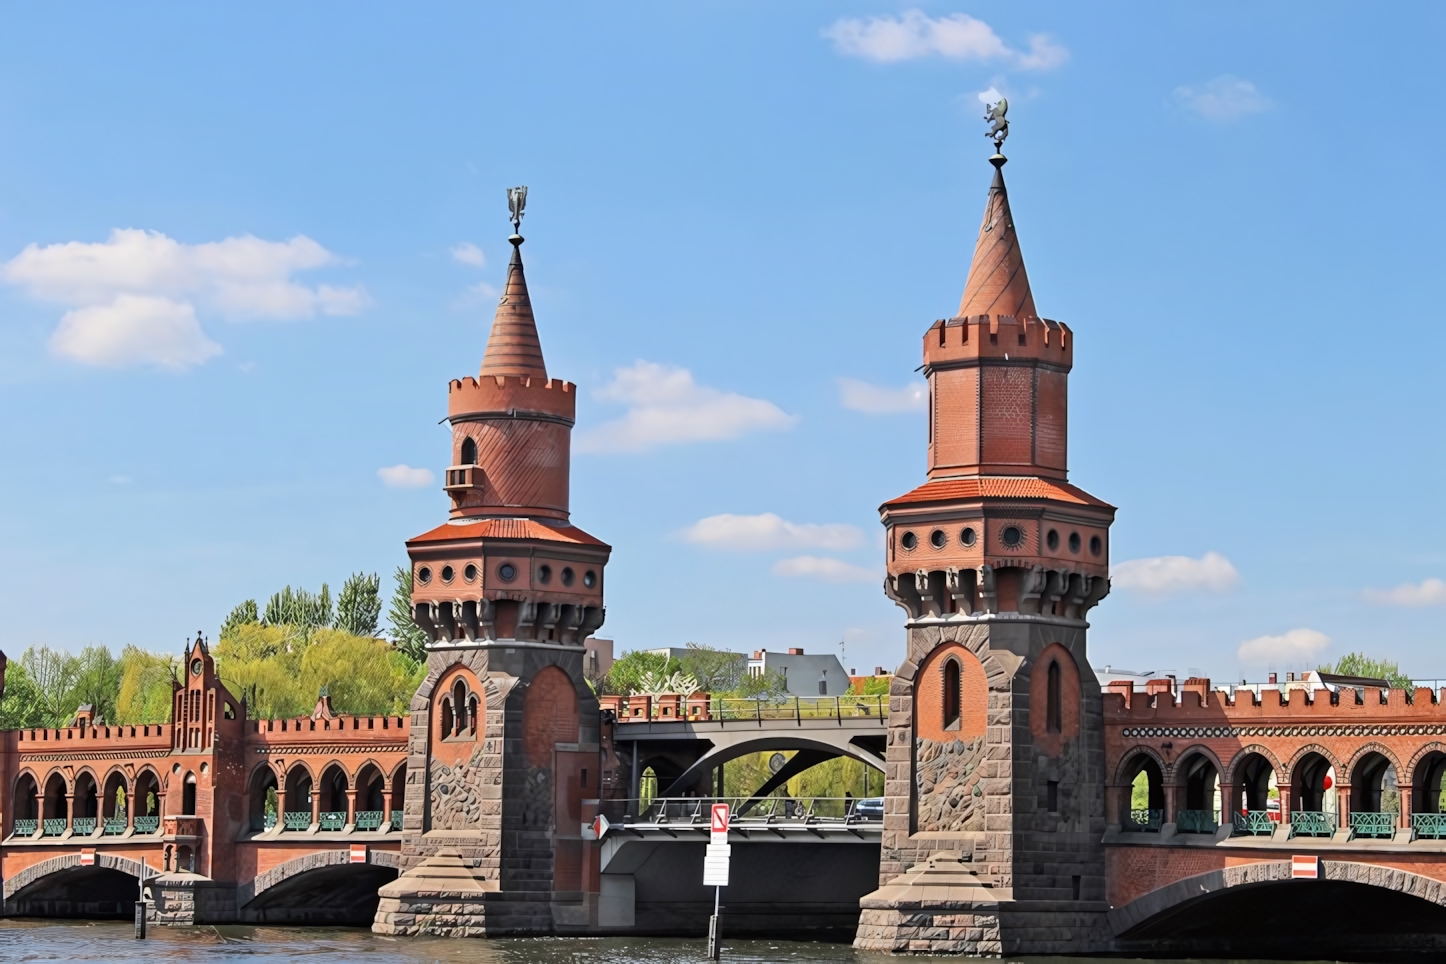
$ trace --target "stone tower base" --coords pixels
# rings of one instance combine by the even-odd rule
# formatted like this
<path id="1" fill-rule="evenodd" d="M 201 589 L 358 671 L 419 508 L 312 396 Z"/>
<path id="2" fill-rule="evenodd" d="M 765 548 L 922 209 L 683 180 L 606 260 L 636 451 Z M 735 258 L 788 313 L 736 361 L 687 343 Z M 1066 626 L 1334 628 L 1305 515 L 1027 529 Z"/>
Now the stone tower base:
<path id="1" fill-rule="evenodd" d="M 954 852 L 932 854 L 926 864 L 919 864 L 862 899 L 860 920 L 854 947 L 865 950 L 905 953 L 993 956 L 1020 954 L 1052 955 L 1108 952 L 1112 944 L 1105 918 L 1107 903 L 1083 901 L 1015 901 L 1007 889 L 994 888 L 981 882 L 969 863 Z"/>
<path id="2" fill-rule="evenodd" d="M 445 848 L 379 890 L 380 900 L 372 929 L 374 933 L 405 936 L 487 937 L 553 934 L 556 909 L 549 893 L 505 893 L 457 850 Z"/>

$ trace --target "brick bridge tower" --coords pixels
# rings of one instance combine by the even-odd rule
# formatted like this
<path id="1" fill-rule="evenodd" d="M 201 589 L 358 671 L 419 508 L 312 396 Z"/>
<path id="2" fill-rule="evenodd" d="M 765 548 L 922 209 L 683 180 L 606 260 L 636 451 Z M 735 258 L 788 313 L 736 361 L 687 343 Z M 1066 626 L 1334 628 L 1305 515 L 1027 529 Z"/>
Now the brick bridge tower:
<path id="1" fill-rule="evenodd" d="M 1007 159 L 997 152 L 984 216 L 958 315 L 934 323 L 924 335 L 923 366 L 929 383 L 928 482 L 880 507 L 887 536 L 886 594 L 906 611 L 907 655 L 892 684 L 880 889 L 865 898 L 856 946 L 872 949 L 992 954 L 1084 951 L 1104 921 L 1102 700 L 1086 656 L 1086 614 L 1108 591 L 1108 536 L 1115 509 L 1067 482 L 1067 378 L 1072 366 L 1073 338 L 1068 326 L 1037 315 L 1001 172 Z"/>
<path id="2" fill-rule="evenodd" d="M 603 573 L 611 548 L 571 524 L 569 517 L 569 454 L 576 399 L 575 384 L 547 376 L 519 251 L 524 239 L 514 230 L 512 257 L 478 377 L 449 382 L 451 456 L 444 487 L 451 500 L 450 520 L 406 543 L 412 566 L 414 619 L 430 636 L 427 677 L 412 700 L 400 878 L 383 888 L 374 930 L 396 934 L 488 935 L 550 932 L 595 922 L 597 882 L 594 851 L 583 846 L 582 827 L 595 816 L 601 778 L 598 704 L 583 679 L 583 640 L 603 623 Z M 509 190 L 515 229 L 520 229 L 525 188 Z"/>

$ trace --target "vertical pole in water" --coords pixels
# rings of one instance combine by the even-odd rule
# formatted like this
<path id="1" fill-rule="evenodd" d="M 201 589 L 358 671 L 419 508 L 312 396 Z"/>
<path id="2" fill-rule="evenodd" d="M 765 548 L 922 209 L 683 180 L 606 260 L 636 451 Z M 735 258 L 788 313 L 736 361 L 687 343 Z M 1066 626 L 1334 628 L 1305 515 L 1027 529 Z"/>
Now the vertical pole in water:
<path id="1" fill-rule="evenodd" d="M 715 886 L 715 908 L 713 916 L 710 918 L 708 938 L 708 958 L 715 961 L 720 959 L 721 947 L 721 936 L 719 928 L 720 892 L 722 888 Z"/>
<path id="2" fill-rule="evenodd" d="M 141 940 L 146 938 L 146 909 L 144 895 L 144 861 L 142 861 L 142 870 L 138 882 L 138 899 L 135 904 L 135 939 Z"/>

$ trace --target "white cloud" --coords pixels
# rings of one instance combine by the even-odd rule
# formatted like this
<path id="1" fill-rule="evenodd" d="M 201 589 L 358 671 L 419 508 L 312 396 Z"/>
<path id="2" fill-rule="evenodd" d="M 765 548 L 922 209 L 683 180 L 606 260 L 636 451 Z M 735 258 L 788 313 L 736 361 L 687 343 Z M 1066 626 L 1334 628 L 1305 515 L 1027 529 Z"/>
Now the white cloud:
<path id="1" fill-rule="evenodd" d="M 834 558 L 803 555 L 777 561 L 772 568 L 772 572 L 779 576 L 813 578 L 835 583 L 852 582 L 873 582 L 881 579 L 881 574 L 870 569 L 851 564 Z"/>
<path id="2" fill-rule="evenodd" d="M 811 548 L 837 550 L 856 548 L 863 543 L 863 533 L 855 526 L 840 523 L 816 524 L 790 522 L 773 513 L 754 515 L 719 514 L 705 518 L 679 533 L 685 541 L 712 548 L 749 551 Z"/>
<path id="3" fill-rule="evenodd" d="M 1199 559 L 1182 556 L 1167 556 L 1129 560 L 1115 564 L 1111 570 L 1111 583 L 1116 587 L 1156 594 L 1165 594 L 1187 590 L 1207 590 L 1219 592 L 1231 589 L 1239 582 L 1239 573 L 1226 557 L 1216 552 L 1207 552 Z"/>
<path id="4" fill-rule="evenodd" d="M 1372 601 L 1383 604 L 1415 607 L 1446 604 L 1446 581 L 1432 577 L 1424 580 L 1418 584 L 1406 583 L 1388 590 L 1369 589 L 1365 591 L 1366 597 Z"/>
<path id="5" fill-rule="evenodd" d="M 850 378 L 841 377 L 837 379 L 841 405 L 846 409 L 873 414 L 883 414 L 926 410 L 928 391 L 926 383 L 918 382 L 897 389 L 883 388 Z"/>
<path id="6" fill-rule="evenodd" d="M 52 349 L 65 357 L 95 365 L 151 364 L 171 368 L 187 368 L 220 354 L 221 349 L 201 332 L 196 309 L 234 320 L 255 319 L 285 320 L 358 313 L 370 303 L 363 287 L 303 286 L 292 279 L 294 273 L 337 264 L 340 259 L 304 235 L 279 243 L 248 235 L 195 245 L 183 244 L 159 232 L 116 228 L 105 242 L 66 242 L 42 246 L 33 243 L 0 267 L 0 281 L 20 288 L 32 297 L 71 306 L 51 340 Z"/>
<path id="7" fill-rule="evenodd" d="M 451 248 L 450 253 L 454 260 L 460 263 L 480 268 L 485 267 L 486 261 L 483 251 L 477 246 L 469 242 L 461 242 Z"/>
<path id="8" fill-rule="evenodd" d="M 392 488 L 418 488 L 432 485 L 435 476 L 431 470 L 424 468 L 414 468 L 401 463 L 394 466 L 378 469 L 377 473 L 385 486 Z"/>
<path id="9" fill-rule="evenodd" d="M 795 423 L 798 417 L 787 414 L 771 402 L 697 385 L 688 369 L 639 360 L 630 367 L 616 369 L 613 381 L 596 393 L 603 399 L 628 405 L 627 414 L 581 433 L 577 443 L 579 451 L 599 453 L 642 452 L 667 444 L 734 439 L 751 432 L 786 429 Z"/>
<path id="10" fill-rule="evenodd" d="M 121 294 L 110 303 L 74 309 L 64 315 L 49 342 L 53 354 L 89 365 L 115 367 L 141 364 L 176 370 L 200 364 L 222 352 L 221 347 L 206 337 L 199 324 L 192 306 L 165 298 Z"/>
<path id="11" fill-rule="evenodd" d="M 1202 85 L 1194 86 L 1187 85 L 1174 88 L 1173 97 L 1177 105 L 1214 121 L 1226 122 L 1267 110 L 1271 105 L 1269 100 L 1261 94 L 1252 82 L 1226 74 L 1215 78 Z"/>
<path id="12" fill-rule="evenodd" d="M 1241 643 L 1237 650 L 1237 657 L 1244 663 L 1262 666 L 1304 662 L 1314 660 L 1331 642 L 1330 637 L 1313 629 L 1297 628 L 1276 636 L 1260 636 Z"/>
<path id="13" fill-rule="evenodd" d="M 840 55 L 860 57 L 884 63 L 934 56 L 961 61 L 1003 61 L 1025 70 L 1047 70 L 1058 66 L 1068 59 L 1068 51 L 1043 34 L 1030 36 L 1028 52 L 1012 49 L 984 22 L 960 12 L 932 19 L 919 9 L 911 9 L 896 17 L 842 18 L 823 30 L 823 36 L 833 41 L 836 50 Z"/>

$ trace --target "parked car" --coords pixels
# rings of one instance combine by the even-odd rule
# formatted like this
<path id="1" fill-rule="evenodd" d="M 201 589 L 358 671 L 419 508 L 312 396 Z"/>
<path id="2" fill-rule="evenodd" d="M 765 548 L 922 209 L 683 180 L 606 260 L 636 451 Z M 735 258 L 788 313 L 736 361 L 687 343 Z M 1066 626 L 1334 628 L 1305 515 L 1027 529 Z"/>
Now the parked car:
<path id="1" fill-rule="evenodd" d="M 860 798 L 853 807 L 852 815 L 860 819 L 877 820 L 882 820 L 884 809 L 884 801 L 882 797 Z"/>

